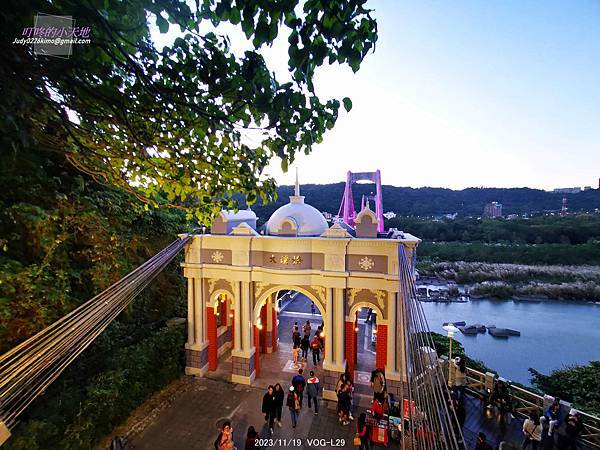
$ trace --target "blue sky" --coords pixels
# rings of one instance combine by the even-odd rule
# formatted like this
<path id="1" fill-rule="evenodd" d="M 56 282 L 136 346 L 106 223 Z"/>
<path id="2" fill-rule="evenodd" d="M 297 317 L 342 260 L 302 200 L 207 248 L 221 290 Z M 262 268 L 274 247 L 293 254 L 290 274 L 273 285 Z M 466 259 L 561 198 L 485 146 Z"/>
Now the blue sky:
<path id="1" fill-rule="evenodd" d="M 302 183 L 323 183 L 343 181 L 347 170 L 362 171 L 381 169 L 383 183 L 401 186 L 437 186 L 455 188 L 475 186 L 552 188 L 590 185 L 597 187 L 600 174 L 600 0 L 542 1 L 485 0 L 477 1 L 405 1 L 381 0 L 368 2 L 378 20 L 379 38 L 376 52 L 368 56 L 356 75 L 347 67 L 332 66 L 317 70 L 316 89 L 322 98 L 350 96 L 354 106 L 350 113 L 342 113 L 336 126 L 309 156 L 299 156 L 297 163 Z M 263 51 L 269 65 L 280 74 L 286 70 L 286 48 L 283 42 Z M 267 171 L 282 184 L 293 184 L 294 169 L 283 175 L 275 160 Z"/>

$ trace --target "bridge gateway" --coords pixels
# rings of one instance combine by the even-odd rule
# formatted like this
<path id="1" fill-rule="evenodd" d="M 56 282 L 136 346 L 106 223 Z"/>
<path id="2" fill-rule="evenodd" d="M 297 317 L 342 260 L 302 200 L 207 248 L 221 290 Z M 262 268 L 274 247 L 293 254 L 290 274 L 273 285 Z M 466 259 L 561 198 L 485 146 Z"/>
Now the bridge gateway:
<path id="1" fill-rule="evenodd" d="M 256 217 L 250 210 L 237 213 L 222 212 L 215 222 L 210 234 L 192 235 L 185 253 L 184 274 L 188 282 L 188 340 L 186 344 L 186 374 L 200 375 L 217 369 L 220 355 L 231 349 L 232 361 L 232 382 L 251 384 L 260 374 L 260 354 L 277 351 L 277 292 L 285 288 L 301 292 L 313 301 L 322 315 L 325 335 L 324 374 L 325 398 L 335 399 L 335 384 L 340 374 L 346 371 L 352 372 L 356 366 L 356 334 L 355 329 L 356 313 L 360 307 L 372 308 L 377 314 L 376 366 L 386 371 L 389 391 L 402 397 L 406 386 L 403 303 L 399 289 L 399 248 L 403 247 L 410 262 L 420 240 L 406 233 L 377 233 L 377 216 L 367 205 L 356 217 L 354 230 L 337 222 L 330 227 L 319 211 L 304 202 L 297 182 L 295 195 L 269 219 L 262 235 L 255 228 Z"/>

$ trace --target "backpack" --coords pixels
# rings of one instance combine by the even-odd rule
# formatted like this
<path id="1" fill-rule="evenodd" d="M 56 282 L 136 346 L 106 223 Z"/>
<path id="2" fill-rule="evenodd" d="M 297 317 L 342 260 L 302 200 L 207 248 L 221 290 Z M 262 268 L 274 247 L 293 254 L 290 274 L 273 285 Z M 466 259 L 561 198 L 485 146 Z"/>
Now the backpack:
<path id="1" fill-rule="evenodd" d="M 312 340 L 311 347 L 314 350 L 316 350 L 320 348 L 320 341 L 316 338 Z"/>

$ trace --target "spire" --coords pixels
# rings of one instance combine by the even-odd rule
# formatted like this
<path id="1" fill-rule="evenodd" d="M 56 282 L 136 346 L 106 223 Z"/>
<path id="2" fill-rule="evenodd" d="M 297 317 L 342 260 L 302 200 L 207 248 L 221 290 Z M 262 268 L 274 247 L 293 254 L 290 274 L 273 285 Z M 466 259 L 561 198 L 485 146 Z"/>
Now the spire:
<path id="1" fill-rule="evenodd" d="M 290 199 L 290 203 L 304 203 L 304 197 L 300 195 L 300 188 L 298 178 L 298 169 L 296 166 L 296 177 L 294 195 L 289 197 Z"/>

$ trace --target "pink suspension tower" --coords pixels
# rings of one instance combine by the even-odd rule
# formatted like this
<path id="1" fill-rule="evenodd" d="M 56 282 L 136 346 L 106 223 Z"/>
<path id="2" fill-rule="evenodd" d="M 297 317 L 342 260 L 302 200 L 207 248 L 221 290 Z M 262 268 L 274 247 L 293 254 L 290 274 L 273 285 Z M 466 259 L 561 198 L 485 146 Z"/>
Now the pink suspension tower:
<path id="1" fill-rule="evenodd" d="M 345 223 L 353 227 L 355 226 L 356 210 L 355 212 L 352 190 L 352 184 L 358 181 L 370 181 L 376 184 L 376 198 L 375 196 L 376 207 L 375 211 L 378 223 L 377 228 L 378 232 L 384 232 L 382 197 L 381 180 L 380 169 L 375 172 L 371 172 L 353 173 L 350 171 L 347 172 L 347 179 L 341 205 L 338 214 L 338 216 L 342 218 Z"/>

